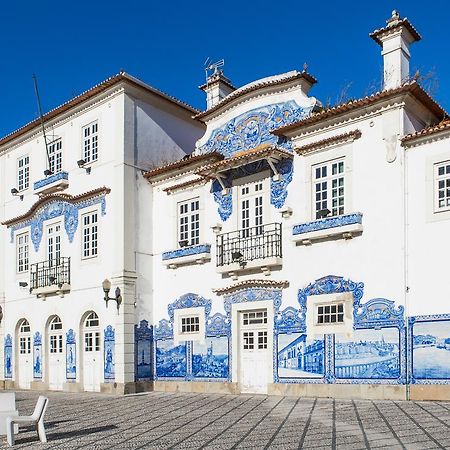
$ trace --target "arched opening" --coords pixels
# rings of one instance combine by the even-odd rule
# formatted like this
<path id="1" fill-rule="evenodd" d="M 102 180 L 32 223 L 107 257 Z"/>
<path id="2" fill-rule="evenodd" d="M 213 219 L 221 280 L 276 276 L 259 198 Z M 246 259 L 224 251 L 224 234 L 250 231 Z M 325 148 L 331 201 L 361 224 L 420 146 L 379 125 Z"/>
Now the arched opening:
<path id="1" fill-rule="evenodd" d="M 63 329 L 62 321 L 59 316 L 54 316 L 49 319 L 46 327 L 47 333 L 47 363 L 48 385 L 50 390 L 62 390 L 65 377 L 65 367 Z"/>
<path id="2" fill-rule="evenodd" d="M 98 316 L 93 310 L 85 314 L 81 324 L 82 326 L 81 332 L 83 349 L 82 368 L 82 378 L 85 391 L 100 391 L 100 385 L 102 378 L 102 370 L 103 366 L 102 362 L 100 325 Z"/>
<path id="3" fill-rule="evenodd" d="M 30 324 L 26 319 L 21 319 L 18 323 L 16 330 L 16 335 L 17 349 L 16 353 L 17 357 L 16 359 L 17 363 L 16 368 L 16 379 L 20 389 L 30 389 L 30 384 L 33 377 L 33 367 L 32 344 L 32 336 Z"/>

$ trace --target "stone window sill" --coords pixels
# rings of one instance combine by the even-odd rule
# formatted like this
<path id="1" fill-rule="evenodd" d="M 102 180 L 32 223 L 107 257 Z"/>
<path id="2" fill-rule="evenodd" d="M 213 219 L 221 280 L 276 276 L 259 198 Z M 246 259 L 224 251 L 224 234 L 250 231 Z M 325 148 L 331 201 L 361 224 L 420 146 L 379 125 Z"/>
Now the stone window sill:
<path id="1" fill-rule="evenodd" d="M 211 260 L 211 246 L 208 244 L 199 244 L 201 245 L 196 245 L 165 252 L 162 255 L 163 264 L 170 269 L 176 269 L 178 266 L 190 264 L 203 264 Z"/>
<path id="2" fill-rule="evenodd" d="M 295 225 L 292 232 L 293 234 L 292 240 L 299 245 L 311 245 L 314 241 L 346 239 L 352 239 L 353 237 L 361 235 L 363 231 L 362 220 L 362 213 L 357 212 L 357 213 L 348 214 L 334 217 L 329 217 L 301 224 Z"/>

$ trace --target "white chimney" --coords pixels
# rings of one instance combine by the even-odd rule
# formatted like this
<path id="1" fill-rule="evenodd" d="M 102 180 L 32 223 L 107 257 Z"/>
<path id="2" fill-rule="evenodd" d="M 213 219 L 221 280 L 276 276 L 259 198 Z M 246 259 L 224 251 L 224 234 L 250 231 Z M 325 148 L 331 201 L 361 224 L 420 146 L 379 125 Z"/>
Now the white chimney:
<path id="1" fill-rule="evenodd" d="M 409 80 L 410 45 L 415 42 L 420 40 L 421 37 L 407 18 L 401 19 L 399 13 L 394 10 L 390 19 L 387 20 L 387 26 L 372 33 L 370 35 L 382 48 L 384 80 L 383 89 L 387 90 L 400 87 L 404 82 Z"/>
<path id="2" fill-rule="evenodd" d="M 223 71 L 219 68 L 216 67 L 214 73 L 207 78 L 207 83 L 199 87 L 206 92 L 207 96 L 207 110 L 214 106 L 218 103 L 224 98 L 236 89 L 232 84 L 230 80 L 223 75 Z"/>

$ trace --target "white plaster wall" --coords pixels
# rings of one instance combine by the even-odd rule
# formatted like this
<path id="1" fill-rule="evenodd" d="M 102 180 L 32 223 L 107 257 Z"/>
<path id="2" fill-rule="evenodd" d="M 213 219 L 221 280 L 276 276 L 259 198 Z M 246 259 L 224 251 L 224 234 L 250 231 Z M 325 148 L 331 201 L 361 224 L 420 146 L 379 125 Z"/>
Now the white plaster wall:
<path id="1" fill-rule="evenodd" d="M 442 314 L 450 314 L 450 293 L 446 286 L 449 276 L 448 256 L 450 252 L 449 232 L 450 228 L 450 212 L 434 212 L 434 180 L 433 167 L 434 163 L 450 160 L 449 135 L 441 139 L 405 149 L 407 164 L 407 210 L 408 236 L 407 259 L 408 311 L 409 315 Z"/>

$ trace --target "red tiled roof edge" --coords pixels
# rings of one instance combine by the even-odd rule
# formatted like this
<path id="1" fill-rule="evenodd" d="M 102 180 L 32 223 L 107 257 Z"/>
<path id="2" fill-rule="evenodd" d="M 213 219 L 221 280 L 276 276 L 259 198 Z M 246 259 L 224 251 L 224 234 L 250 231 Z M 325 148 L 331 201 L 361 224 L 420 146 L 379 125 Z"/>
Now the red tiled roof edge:
<path id="1" fill-rule="evenodd" d="M 91 98 L 105 91 L 121 81 L 125 81 L 144 89 L 163 98 L 164 99 L 174 103 L 192 113 L 197 113 L 198 110 L 187 104 L 157 89 L 150 86 L 138 79 L 124 72 L 122 72 L 108 78 L 69 100 L 61 105 L 54 108 L 48 112 L 43 116 L 44 122 L 52 119 Z M 0 139 L 0 146 L 5 144 L 33 129 L 41 126 L 40 118 L 37 118 Z"/>
<path id="2" fill-rule="evenodd" d="M 287 132 L 298 128 L 316 123 L 329 118 L 339 116 L 351 111 L 374 103 L 381 100 L 392 97 L 402 93 L 410 93 L 429 108 L 436 116 L 443 118 L 448 117 L 446 111 L 426 93 L 420 85 L 416 81 L 412 81 L 397 88 L 379 92 L 356 100 L 351 100 L 347 102 L 327 109 L 317 113 L 309 117 L 279 128 L 272 131 L 272 134 L 278 135 L 282 135 Z"/>
<path id="3" fill-rule="evenodd" d="M 230 293 L 234 291 L 248 288 L 257 287 L 281 289 L 289 287 L 289 281 L 262 280 L 246 280 L 234 284 L 225 288 L 218 288 L 213 291 L 218 295 L 222 295 Z"/>
<path id="4" fill-rule="evenodd" d="M 361 131 L 358 129 L 349 132 L 327 138 L 314 142 L 305 145 L 294 149 L 298 154 L 302 155 L 313 151 L 318 148 L 324 147 L 329 145 L 346 141 L 350 139 L 359 139 L 362 135 Z"/>
<path id="5" fill-rule="evenodd" d="M 185 188 L 185 187 L 194 186 L 198 184 L 204 184 L 208 181 L 207 179 L 203 177 L 199 177 L 199 178 L 182 183 L 177 184 L 163 189 L 163 191 L 169 193 L 174 190 Z"/>
<path id="6" fill-rule="evenodd" d="M 269 80 L 264 82 L 252 84 L 252 85 L 245 89 L 240 90 L 238 89 L 231 93 L 218 103 L 214 106 L 206 110 L 195 115 L 194 118 L 199 120 L 205 117 L 221 108 L 241 96 L 246 94 L 257 90 L 264 87 L 280 85 L 291 82 L 296 79 L 300 79 L 302 78 L 313 84 L 317 83 L 317 81 L 312 75 L 305 71 L 303 71 L 292 75 L 292 76 L 282 79 L 274 80 Z"/>
<path id="7" fill-rule="evenodd" d="M 45 195 L 38 199 L 25 214 L 16 217 L 3 222 L 1 224 L 8 227 L 17 223 L 25 221 L 35 213 L 37 209 L 46 203 L 56 200 L 60 200 L 65 201 L 71 203 L 75 203 L 101 195 L 105 195 L 110 193 L 111 189 L 104 186 L 99 188 L 80 194 L 74 196 L 70 194 L 58 193 Z"/>
<path id="8" fill-rule="evenodd" d="M 410 142 L 420 138 L 430 136 L 442 132 L 446 131 L 450 131 L 450 120 L 445 120 L 434 126 L 427 127 L 421 130 L 404 136 L 401 140 L 402 146 L 404 146 Z"/>
<path id="9" fill-rule="evenodd" d="M 383 28 L 375 30 L 368 35 L 382 47 L 382 41 L 378 38 L 381 34 L 396 30 L 402 26 L 404 26 L 411 34 L 416 41 L 420 41 L 422 39 L 421 36 L 407 18 L 402 18 L 404 19 L 399 19 L 397 24 L 393 26 L 388 25 Z"/>
<path id="10" fill-rule="evenodd" d="M 224 158 L 220 153 L 214 152 L 191 156 L 188 158 L 179 160 L 169 164 L 155 168 L 145 173 L 144 177 L 148 179 L 158 175 L 188 166 L 193 163 L 200 162 L 204 160 L 215 159 L 218 161 Z"/>

